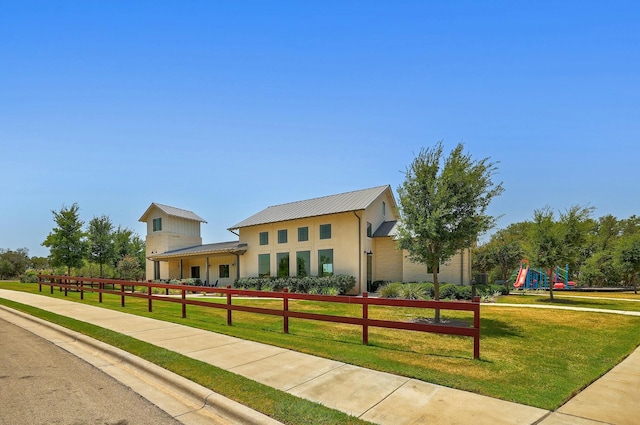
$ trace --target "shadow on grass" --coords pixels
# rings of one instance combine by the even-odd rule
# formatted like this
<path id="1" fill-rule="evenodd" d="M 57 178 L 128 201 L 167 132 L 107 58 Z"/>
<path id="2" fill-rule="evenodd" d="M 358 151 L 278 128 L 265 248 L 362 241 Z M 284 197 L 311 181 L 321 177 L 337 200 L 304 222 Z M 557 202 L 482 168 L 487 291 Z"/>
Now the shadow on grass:
<path id="1" fill-rule="evenodd" d="M 604 302 L 596 302 L 589 300 L 589 301 L 574 299 L 562 298 L 556 297 L 552 300 L 548 298 L 541 298 L 537 301 L 541 303 L 555 305 L 553 304 L 562 305 L 572 306 L 579 307 L 595 307 L 599 306 L 606 307 L 610 307 L 612 303 Z"/>
<path id="2" fill-rule="evenodd" d="M 523 338 L 524 336 L 517 326 L 507 322 L 499 320 L 483 318 L 481 321 L 481 335 L 485 337 L 508 338 L 512 337 Z"/>

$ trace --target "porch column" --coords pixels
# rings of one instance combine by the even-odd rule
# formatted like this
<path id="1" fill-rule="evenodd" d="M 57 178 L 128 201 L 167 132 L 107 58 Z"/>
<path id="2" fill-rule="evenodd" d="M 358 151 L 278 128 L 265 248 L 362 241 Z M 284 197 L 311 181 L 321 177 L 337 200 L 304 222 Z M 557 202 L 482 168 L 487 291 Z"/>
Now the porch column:
<path id="1" fill-rule="evenodd" d="M 211 285 L 209 273 L 210 265 L 209 261 L 209 257 L 207 255 L 206 260 L 206 284 L 210 286 Z"/>

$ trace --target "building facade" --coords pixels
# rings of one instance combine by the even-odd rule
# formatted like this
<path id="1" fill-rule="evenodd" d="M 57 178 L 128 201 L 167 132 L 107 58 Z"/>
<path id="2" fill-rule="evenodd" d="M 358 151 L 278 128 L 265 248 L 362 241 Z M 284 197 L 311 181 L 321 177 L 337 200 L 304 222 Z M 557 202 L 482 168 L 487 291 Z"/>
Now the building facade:
<path id="1" fill-rule="evenodd" d="M 330 274 L 350 275 L 356 277 L 356 285 L 349 293 L 358 294 L 367 291 L 373 281 L 432 281 L 433 275 L 427 271 L 426 266 L 410 262 L 405 253 L 396 248 L 397 204 L 389 185 L 318 198 L 271 206 L 228 228 L 238 239 L 233 241 L 202 245 L 199 226 L 205 221 L 192 212 L 153 203 L 139 220 L 147 223 L 147 279 L 177 279 L 198 278 L 209 285 L 232 285 L 236 278 L 262 276 L 282 277 L 293 276 L 320 276 Z M 439 268 L 440 282 L 470 284 L 471 276 L 470 252 L 465 249 Z"/>

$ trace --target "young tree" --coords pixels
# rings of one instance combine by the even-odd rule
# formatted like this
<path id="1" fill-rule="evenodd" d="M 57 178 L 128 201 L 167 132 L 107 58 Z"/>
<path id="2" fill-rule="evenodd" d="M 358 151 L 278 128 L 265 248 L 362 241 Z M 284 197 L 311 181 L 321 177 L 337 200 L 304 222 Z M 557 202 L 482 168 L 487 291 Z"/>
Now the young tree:
<path id="1" fill-rule="evenodd" d="M 497 169 L 495 165 L 486 158 L 476 161 L 463 152 L 464 144 L 459 144 L 452 150 L 447 158 L 443 158 L 443 145 L 440 141 L 433 149 L 423 149 L 406 170 L 404 183 L 398 188 L 401 221 L 398 227 L 398 245 L 400 249 L 406 249 L 412 261 L 423 264 L 433 271 L 434 282 L 434 299 L 440 300 L 440 291 L 438 277 L 438 265 L 448 260 L 459 250 L 472 246 L 480 235 L 495 225 L 495 218 L 486 214 L 486 210 L 492 199 L 503 192 L 502 183 L 494 185 L 492 178 Z M 439 322 L 440 317 L 438 309 L 434 321 Z"/>
<path id="2" fill-rule="evenodd" d="M 137 280 L 142 274 L 142 270 L 140 266 L 137 258 L 127 255 L 125 255 L 122 259 L 118 261 L 117 268 L 121 278 L 127 280 Z"/>
<path id="3" fill-rule="evenodd" d="M 103 271 L 103 265 L 111 263 L 115 257 L 115 250 L 113 234 L 113 224 L 108 216 L 104 215 L 100 217 L 94 217 L 89 223 L 87 235 L 89 246 L 89 258 L 99 265 L 99 270 L 100 276 L 104 276 Z"/>
<path id="4" fill-rule="evenodd" d="M 67 272 L 70 276 L 72 267 L 81 267 L 87 251 L 87 245 L 84 232 L 82 230 L 84 222 L 80 220 L 78 213 L 79 208 L 76 202 L 70 207 L 63 206 L 59 212 L 51 210 L 57 225 L 47 237 L 42 245 L 50 248 L 51 266 L 56 267 L 63 266 L 67 267 Z"/>

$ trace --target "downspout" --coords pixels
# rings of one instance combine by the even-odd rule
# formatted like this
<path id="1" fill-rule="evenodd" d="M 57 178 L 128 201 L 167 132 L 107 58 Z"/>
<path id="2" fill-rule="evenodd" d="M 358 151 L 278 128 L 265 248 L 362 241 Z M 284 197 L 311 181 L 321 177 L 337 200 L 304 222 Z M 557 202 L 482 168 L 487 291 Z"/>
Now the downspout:
<path id="1" fill-rule="evenodd" d="M 358 252 L 359 266 L 358 271 L 359 269 L 358 284 L 358 294 L 362 294 L 362 256 L 361 235 L 362 231 L 361 226 L 361 217 L 358 216 L 354 210 L 353 212 L 354 214 L 358 220 Z"/>

